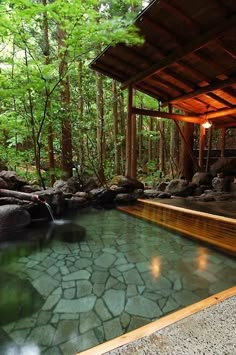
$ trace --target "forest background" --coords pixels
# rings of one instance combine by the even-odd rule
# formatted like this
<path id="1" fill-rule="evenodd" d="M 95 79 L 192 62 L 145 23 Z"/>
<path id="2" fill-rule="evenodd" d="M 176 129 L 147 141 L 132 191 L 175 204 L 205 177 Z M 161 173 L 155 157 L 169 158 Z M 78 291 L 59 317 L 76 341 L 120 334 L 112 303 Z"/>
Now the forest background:
<path id="1" fill-rule="evenodd" d="M 96 175 L 103 184 L 116 174 L 125 174 L 125 144 L 127 109 L 127 93 L 121 91 L 117 82 L 91 70 L 88 64 L 108 45 L 114 45 L 120 42 L 130 45 L 141 45 L 143 41 L 133 24 L 135 17 L 150 1 L 130 0 L 114 0 L 110 1 L 94 0 L 12 0 L 0 1 L 0 98 L 0 155 L 1 165 L 15 171 L 30 181 L 37 181 L 44 187 L 51 185 L 59 178 L 67 178 L 75 174 L 80 176 L 84 174 Z M 137 148 L 139 177 L 147 184 L 164 177 L 175 177 L 179 174 L 180 147 L 180 137 L 174 124 L 169 120 L 160 120 L 148 117 L 140 116 L 138 122 Z M 135 92 L 135 104 L 138 107 L 154 109 L 160 108 L 160 102 L 141 93 Z M 213 145 L 217 146 L 218 138 L 214 136 Z"/>

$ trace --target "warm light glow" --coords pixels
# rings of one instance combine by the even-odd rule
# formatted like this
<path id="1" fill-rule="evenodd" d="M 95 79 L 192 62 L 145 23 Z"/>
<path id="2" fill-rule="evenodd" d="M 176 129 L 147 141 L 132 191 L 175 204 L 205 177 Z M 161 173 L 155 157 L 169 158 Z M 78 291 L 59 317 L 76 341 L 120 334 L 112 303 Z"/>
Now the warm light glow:
<path id="1" fill-rule="evenodd" d="M 212 125 L 212 123 L 208 121 L 206 121 L 201 125 L 206 129 L 207 129 L 211 127 Z"/>
<path id="2" fill-rule="evenodd" d="M 150 270 L 153 277 L 153 278 L 157 279 L 160 275 L 161 271 L 161 258 L 158 256 L 156 256 L 152 258 L 150 266 Z"/>
<path id="3" fill-rule="evenodd" d="M 197 264 L 198 270 L 205 270 L 207 266 L 208 262 L 208 253 L 207 249 L 203 247 L 199 247 L 198 249 Z"/>

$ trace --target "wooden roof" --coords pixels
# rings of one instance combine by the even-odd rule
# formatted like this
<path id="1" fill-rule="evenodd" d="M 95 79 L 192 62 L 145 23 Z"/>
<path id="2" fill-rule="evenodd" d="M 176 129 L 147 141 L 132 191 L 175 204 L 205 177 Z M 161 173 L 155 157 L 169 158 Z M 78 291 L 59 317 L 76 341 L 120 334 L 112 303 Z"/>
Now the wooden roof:
<path id="1" fill-rule="evenodd" d="M 121 87 L 125 88 L 131 85 L 136 89 L 160 100 L 164 106 L 170 103 L 175 107 L 184 111 L 189 115 L 199 116 L 203 120 L 207 118 L 211 119 L 215 127 L 232 127 L 236 125 L 236 0 L 199 0 L 195 1 L 183 0 L 154 0 L 137 18 L 135 22 L 145 40 L 143 46 L 127 46 L 123 44 L 107 47 L 91 64 L 91 68 L 121 82 Z"/>

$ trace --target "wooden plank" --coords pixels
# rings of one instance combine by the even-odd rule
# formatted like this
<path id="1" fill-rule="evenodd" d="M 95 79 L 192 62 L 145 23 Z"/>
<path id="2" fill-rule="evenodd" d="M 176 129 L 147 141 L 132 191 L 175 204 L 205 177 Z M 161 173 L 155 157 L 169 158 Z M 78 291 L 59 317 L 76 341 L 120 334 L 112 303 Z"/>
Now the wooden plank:
<path id="1" fill-rule="evenodd" d="M 196 37 L 196 39 L 189 40 L 186 45 L 179 48 L 162 60 L 161 60 L 148 68 L 138 73 L 123 83 L 121 87 L 123 89 L 127 88 L 130 85 L 138 82 L 150 76 L 154 73 L 158 72 L 166 68 L 170 65 L 181 59 L 185 56 L 191 53 L 196 51 L 205 46 L 211 41 L 223 35 L 224 32 L 235 26 L 236 19 L 236 15 L 234 13 L 216 26 L 203 34 Z"/>
<path id="2" fill-rule="evenodd" d="M 203 300 L 186 307 L 169 315 L 163 317 L 157 320 L 135 330 L 116 338 L 99 345 L 91 349 L 81 352 L 76 355 L 102 355 L 119 347 L 130 343 L 134 341 L 150 335 L 183 319 L 199 312 L 207 308 L 215 305 L 227 299 L 236 295 L 236 286 L 223 291 L 218 293 Z"/>
<path id="3" fill-rule="evenodd" d="M 225 116 L 232 115 L 236 113 L 236 108 L 234 105 L 232 108 L 217 110 L 219 111 L 208 112 L 207 115 L 207 119 L 213 119 L 220 118 Z"/>
<path id="4" fill-rule="evenodd" d="M 189 237 L 205 242 L 226 252 L 232 255 L 236 255 L 236 219 L 225 217 L 187 209 L 169 205 L 167 205 L 154 201 L 138 199 L 138 205 L 121 207 L 118 209 L 120 210 L 134 216 L 148 220 L 155 223 L 174 230 Z"/>

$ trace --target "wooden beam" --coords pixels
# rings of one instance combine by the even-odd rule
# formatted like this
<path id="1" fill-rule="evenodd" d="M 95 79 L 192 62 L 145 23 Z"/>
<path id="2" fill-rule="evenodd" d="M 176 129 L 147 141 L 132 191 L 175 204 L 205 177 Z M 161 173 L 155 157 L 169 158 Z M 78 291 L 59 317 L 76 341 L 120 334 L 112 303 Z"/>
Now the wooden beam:
<path id="1" fill-rule="evenodd" d="M 218 125 L 217 123 L 217 126 L 214 122 L 214 127 L 215 129 L 226 128 L 236 128 L 236 122 L 234 123 L 229 123 L 223 124 L 223 123 Z"/>
<path id="2" fill-rule="evenodd" d="M 132 141 L 131 143 L 132 127 L 132 114 L 133 94 L 133 89 L 131 85 L 128 90 L 128 113 L 127 117 L 126 134 L 126 165 L 125 174 L 127 177 L 131 177 L 131 147 Z"/>
<path id="3" fill-rule="evenodd" d="M 228 101 L 213 93 L 206 93 L 206 97 L 207 96 L 216 101 L 224 105 L 224 106 L 233 107 L 233 104 L 232 104 Z"/>
<path id="4" fill-rule="evenodd" d="M 216 90 L 224 88 L 224 87 L 232 85 L 236 83 L 236 76 L 233 76 L 228 79 L 221 81 L 223 80 L 219 80 L 210 85 L 206 86 L 207 87 L 196 88 L 196 90 L 192 92 L 182 95 L 170 100 L 163 103 L 163 105 L 166 105 L 170 103 L 174 104 L 174 103 L 185 100 L 190 99 L 196 96 L 200 95 Z"/>
<path id="5" fill-rule="evenodd" d="M 193 116 L 170 113 L 154 110 L 150 110 L 137 108 L 133 107 L 132 109 L 132 113 L 134 114 L 150 116 L 150 117 L 154 117 L 159 118 L 157 117 L 163 118 L 167 118 L 179 121 L 185 122 L 196 123 L 198 124 L 202 123 L 202 119 L 198 116 Z"/>
<path id="6" fill-rule="evenodd" d="M 168 56 L 162 60 L 161 60 L 148 68 L 138 73 L 123 83 L 121 87 L 123 89 L 127 88 L 130 85 L 138 82 L 148 77 L 154 73 L 158 72 L 168 67 L 168 66 L 181 59 L 185 56 L 196 51 L 205 46 L 211 41 L 214 40 L 223 35 L 224 32 L 228 30 L 233 26 L 235 26 L 236 18 L 236 13 L 227 18 L 223 21 L 218 23 L 218 25 L 203 34 L 199 35 L 196 39 L 190 40 L 188 41 L 187 45 L 178 48 L 174 51 Z"/>
<path id="7" fill-rule="evenodd" d="M 236 106 L 231 107 L 233 108 L 223 109 L 213 112 L 209 112 L 205 115 L 207 115 L 207 119 L 211 119 L 220 118 L 224 116 L 228 116 L 234 114 L 236 114 Z"/>

